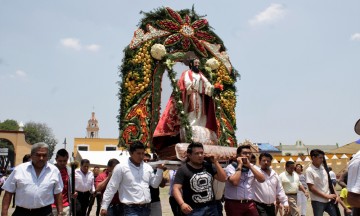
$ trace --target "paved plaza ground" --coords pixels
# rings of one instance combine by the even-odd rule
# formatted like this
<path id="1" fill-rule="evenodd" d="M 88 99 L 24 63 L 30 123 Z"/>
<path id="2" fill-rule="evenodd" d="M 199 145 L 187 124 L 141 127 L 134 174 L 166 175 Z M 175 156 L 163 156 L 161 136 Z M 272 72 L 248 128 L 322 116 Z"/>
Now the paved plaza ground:
<path id="1" fill-rule="evenodd" d="M 168 186 L 164 188 L 161 188 L 160 191 L 160 196 L 162 205 L 163 215 L 164 216 L 170 216 L 174 215 L 172 214 L 170 206 L 168 202 L 168 194 L 169 188 Z M 312 210 L 310 200 L 308 201 L 307 210 L 307 214 L 305 215 L 309 216 L 313 215 L 312 212 Z M 96 201 L 95 203 L 92 211 L 90 215 L 91 216 L 96 216 L 95 211 L 96 213 Z M 13 213 L 14 209 L 15 208 L 10 208 L 9 211 L 9 215 L 11 215 Z M 341 215 L 343 215 L 343 210 L 341 206 L 340 207 Z M 3 192 L 0 198 L 2 200 L 4 192 Z M 2 206 L 2 202 L 1 203 L 0 201 L 0 206 Z M 329 215 L 325 213 L 324 215 Z M 338 193 L 340 192 L 339 190 Z M 225 216 L 225 213 L 224 214 Z"/>

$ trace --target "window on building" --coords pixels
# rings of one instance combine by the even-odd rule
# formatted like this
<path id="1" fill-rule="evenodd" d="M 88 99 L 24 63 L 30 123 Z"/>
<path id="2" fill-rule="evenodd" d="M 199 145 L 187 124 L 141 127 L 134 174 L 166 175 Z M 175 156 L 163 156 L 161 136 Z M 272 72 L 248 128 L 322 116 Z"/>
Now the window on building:
<path id="1" fill-rule="evenodd" d="M 78 151 L 88 151 L 88 146 L 78 146 Z"/>
<path id="2" fill-rule="evenodd" d="M 105 147 L 105 151 L 116 151 L 117 150 L 117 146 L 115 145 L 108 145 L 106 146 Z"/>

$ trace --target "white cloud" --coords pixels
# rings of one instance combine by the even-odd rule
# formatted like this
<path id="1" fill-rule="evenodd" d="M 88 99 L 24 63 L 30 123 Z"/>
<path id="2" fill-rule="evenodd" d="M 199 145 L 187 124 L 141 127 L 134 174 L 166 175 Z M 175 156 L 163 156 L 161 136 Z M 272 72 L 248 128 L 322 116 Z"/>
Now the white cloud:
<path id="1" fill-rule="evenodd" d="M 97 44 L 83 45 L 81 43 L 79 39 L 75 38 L 64 38 L 60 40 L 60 42 L 64 47 L 72 49 L 77 51 L 84 50 L 92 52 L 96 52 L 100 50 L 101 46 Z"/>
<path id="2" fill-rule="evenodd" d="M 351 40 L 354 41 L 360 41 L 360 33 L 355 33 L 351 36 Z"/>
<path id="3" fill-rule="evenodd" d="M 95 52 L 100 51 L 98 50 L 102 47 L 100 45 L 96 44 L 90 44 L 92 45 L 88 45 L 85 47 L 88 51 Z"/>
<path id="4" fill-rule="evenodd" d="M 16 70 L 15 73 L 11 74 L 10 75 L 11 78 L 18 78 L 23 79 L 27 77 L 26 71 L 25 73 L 24 71 L 19 69 L 20 70 Z"/>
<path id="5" fill-rule="evenodd" d="M 252 19 L 249 22 L 250 25 L 254 26 L 263 24 L 272 23 L 277 21 L 281 19 L 285 16 L 286 12 L 286 11 L 285 7 L 281 4 L 271 4 L 270 6 L 263 11 L 258 14 Z"/>
<path id="6" fill-rule="evenodd" d="M 80 43 L 79 39 L 73 38 L 63 38 L 65 39 L 61 39 L 60 41 L 63 46 L 69 48 L 76 50 L 81 50 L 82 48 L 81 44 Z"/>

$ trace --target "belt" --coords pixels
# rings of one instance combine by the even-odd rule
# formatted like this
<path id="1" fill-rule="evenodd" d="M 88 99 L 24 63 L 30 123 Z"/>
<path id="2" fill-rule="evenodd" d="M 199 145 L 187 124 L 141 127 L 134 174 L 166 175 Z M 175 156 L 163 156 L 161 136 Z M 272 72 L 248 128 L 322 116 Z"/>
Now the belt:
<path id="1" fill-rule="evenodd" d="M 32 213 L 40 212 L 48 210 L 51 212 L 52 210 L 51 205 L 47 205 L 49 206 L 46 206 L 38 208 L 30 209 L 18 206 L 15 207 L 20 211 L 24 213 L 25 212 L 34 212 Z"/>
<path id="2" fill-rule="evenodd" d="M 113 207 L 122 206 L 122 203 L 112 203 L 114 204 L 110 204 L 109 207 L 109 208 Z"/>
<path id="3" fill-rule="evenodd" d="M 90 193 L 90 191 L 84 191 L 86 192 L 79 191 L 75 191 L 78 193 L 85 194 L 86 193 Z"/>
<path id="4" fill-rule="evenodd" d="M 286 193 L 286 195 L 297 195 L 297 193 Z"/>
<path id="5" fill-rule="evenodd" d="M 270 207 L 275 206 L 274 203 L 270 204 L 263 203 L 255 201 L 256 204 L 258 205 Z"/>
<path id="6" fill-rule="evenodd" d="M 225 201 L 228 201 L 242 203 L 249 203 L 254 201 L 252 200 L 246 199 L 242 200 L 238 200 L 230 199 L 225 198 Z"/>
<path id="7" fill-rule="evenodd" d="M 143 204 L 125 204 L 126 206 L 133 207 L 138 207 L 145 208 L 143 207 L 150 208 L 151 204 L 149 203 L 145 203 Z"/>

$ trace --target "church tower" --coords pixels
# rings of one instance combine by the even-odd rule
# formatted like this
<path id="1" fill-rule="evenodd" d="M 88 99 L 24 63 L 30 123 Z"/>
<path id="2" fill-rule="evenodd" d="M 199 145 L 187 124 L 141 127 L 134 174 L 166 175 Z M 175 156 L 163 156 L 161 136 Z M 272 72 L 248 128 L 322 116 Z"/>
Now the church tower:
<path id="1" fill-rule="evenodd" d="M 99 138 L 98 136 L 99 128 L 98 121 L 95 117 L 95 112 L 92 112 L 92 116 L 91 119 L 88 120 L 87 129 L 86 127 L 87 133 L 87 138 Z"/>

